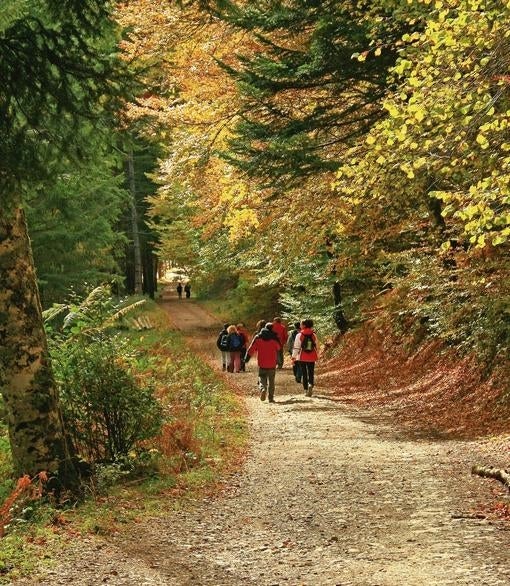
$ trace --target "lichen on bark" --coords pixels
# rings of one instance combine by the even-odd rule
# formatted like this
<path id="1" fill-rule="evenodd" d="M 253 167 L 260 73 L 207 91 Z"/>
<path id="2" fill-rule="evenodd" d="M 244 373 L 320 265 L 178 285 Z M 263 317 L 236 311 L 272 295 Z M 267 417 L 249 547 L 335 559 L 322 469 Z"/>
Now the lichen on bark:
<path id="1" fill-rule="evenodd" d="M 24 474 L 33 476 L 44 470 L 52 475 L 51 487 L 76 489 L 79 484 L 71 453 L 66 442 L 59 406 L 57 388 L 53 377 L 44 328 L 33 259 L 23 210 L 19 208 L 10 213 L 4 213 L 0 219 L 0 391 L 4 399 L 15 473 L 18 477 Z"/>

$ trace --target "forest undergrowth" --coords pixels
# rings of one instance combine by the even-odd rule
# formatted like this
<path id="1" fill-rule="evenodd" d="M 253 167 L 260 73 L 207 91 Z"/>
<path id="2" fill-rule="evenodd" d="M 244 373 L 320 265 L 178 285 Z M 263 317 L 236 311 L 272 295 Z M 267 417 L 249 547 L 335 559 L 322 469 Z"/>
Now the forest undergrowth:
<path id="1" fill-rule="evenodd" d="M 229 471 L 237 469 L 243 459 L 247 437 L 244 409 L 241 402 L 224 382 L 206 363 L 199 360 L 186 344 L 180 333 L 171 328 L 165 313 L 157 304 L 146 302 L 143 307 L 128 315 L 119 334 L 130 343 L 138 357 L 131 366 L 138 380 L 150 383 L 162 408 L 163 418 L 160 432 L 136 442 L 127 455 L 94 466 L 93 474 L 84 484 L 84 502 L 65 502 L 57 505 L 37 489 L 38 483 L 27 476 L 17 486 L 12 476 L 8 446 L 5 440 L 0 455 L 0 529 L 0 583 L 11 583 L 11 579 L 30 574 L 36 563 L 51 563 L 68 541 L 88 534 L 111 535 L 127 530 L 142 517 L 162 515 L 168 509 L 184 507 L 188 501 L 221 489 L 222 484 Z M 152 328 L 138 331 L 130 325 L 136 315 L 144 316 Z"/>
<path id="2" fill-rule="evenodd" d="M 474 355 L 459 356 L 458 352 L 448 347 L 440 340 L 428 339 L 415 348 L 410 349 L 405 340 L 395 334 L 390 326 L 382 326 L 375 321 L 368 321 L 360 329 L 347 333 L 338 345 L 331 343 L 326 351 L 320 374 L 321 385 L 328 387 L 339 400 L 346 403 L 369 408 L 382 408 L 411 431 L 442 437 L 470 438 L 501 435 L 502 449 L 510 449 L 508 421 L 510 413 L 510 397 L 507 388 L 509 371 L 508 362 L 497 365 L 488 376 L 483 367 Z"/>

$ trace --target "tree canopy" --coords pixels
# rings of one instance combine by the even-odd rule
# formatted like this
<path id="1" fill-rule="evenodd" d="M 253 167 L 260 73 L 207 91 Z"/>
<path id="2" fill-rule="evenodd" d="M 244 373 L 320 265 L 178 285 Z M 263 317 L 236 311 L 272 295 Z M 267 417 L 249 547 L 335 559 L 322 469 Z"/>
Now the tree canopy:
<path id="1" fill-rule="evenodd" d="M 489 370 L 510 348 L 509 236 L 510 222 L 508 30 L 509 6 L 492 0 L 379 0 L 372 2 L 296 0 L 159 2 L 155 0 L 114 3 L 104 0 L 5 0 L 0 18 L 0 267 L 0 381 L 7 405 L 12 442 L 19 445 L 18 470 L 59 469 L 70 460 L 60 420 L 57 396 L 42 325 L 37 277 L 46 303 L 64 295 L 67 287 L 125 273 L 125 291 L 155 294 L 155 253 L 192 272 L 198 288 L 239 280 L 239 290 L 277 291 L 287 320 L 313 315 L 323 332 L 344 331 L 378 315 L 397 330 L 438 337 L 458 348 L 477 352 Z M 32 246 L 25 228 L 27 214 Z"/>
<path id="2" fill-rule="evenodd" d="M 116 40 L 111 21 L 107 19 L 109 2 L 97 0 L 80 3 L 69 0 L 26 0 L 22 2 L 9 2 L 3 7 L 0 25 L 0 75 L 3 81 L 0 91 L 0 131 L 3 137 L 0 153 L 0 177 L 2 183 L 38 178 L 52 172 L 51 165 L 65 146 L 66 156 L 82 154 L 75 136 L 82 118 L 105 122 L 104 115 L 118 110 L 121 96 L 125 90 L 120 87 L 119 76 L 126 74 L 116 56 Z M 8 201 L 8 193 L 2 192 L 4 206 Z"/>
<path id="3" fill-rule="evenodd" d="M 211 270 L 211 260 L 221 271 L 248 271 L 264 283 L 279 284 L 290 316 L 306 310 L 301 300 L 319 290 L 323 308 L 333 285 L 350 320 L 362 319 L 385 290 L 401 291 L 399 312 L 429 325 L 431 331 L 452 339 L 481 335 L 484 326 L 455 309 L 462 299 L 476 300 L 472 311 L 480 316 L 490 314 L 502 324 L 509 298 L 501 279 L 508 267 L 507 120 L 506 7 L 496 2 L 469 1 L 393 0 L 366 3 L 293 1 L 285 2 L 190 2 L 181 10 L 147 1 L 128 48 L 146 57 L 165 92 L 155 90 L 137 107 L 154 115 L 151 131 L 162 142 L 164 153 L 158 179 L 162 187 L 152 200 L 156 224 L 160 226 L 162 247 L 168 246 L 179 230 L 196 239 L 198 246 L 188 245 L 197 266 Z"/>

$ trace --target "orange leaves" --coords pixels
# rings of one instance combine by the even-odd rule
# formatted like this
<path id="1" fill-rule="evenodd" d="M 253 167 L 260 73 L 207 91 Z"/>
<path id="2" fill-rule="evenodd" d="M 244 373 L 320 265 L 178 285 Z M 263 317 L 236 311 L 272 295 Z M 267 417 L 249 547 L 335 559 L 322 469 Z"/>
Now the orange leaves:
<path id="1" fill-rule="evenodd" d="M 0 537 L 4 536 L 7 525 L 12 521 L 14 509 L 17 502 L 22 500 L 36 500 L 42 498 L 44 486 L 48 480 L 48 476 L 45 471 L 41 471 L 38 475 L 33 478 L 27 475 L 18 479 L 16 486 L 4 502 L 0 508 Z"/>
<path id="2" fill-rule="evenodd" d="M 180 198 L 188 200 L 194 216 L 188 218 L 193 226 L 205 226 L 209 233 L 222 229 L 224 214 L 233 199 L 224 195 L 228 189 L 222 181 L 231 174 L 225 162 L 216 155 L 216 151 L 224 149 L 230 134 L 230 128 L 236 119 L 238 104 L 235 83 L 217 61 L 233 62 L 241 33 L 235 33 L 227 24 L 207 17 L 194 6 L 181 8 L 152 0 L 142 0 L 136 3 L 121 3 L 118 9 L 118 21 L 129 30 L 121 46 L 127 59 L 134 59 L 147 69 L 147 83 L 155 89 L 141 96 L 127 108 L 127 118 L 150 120 L 144 132 L 164 146 L 167 158 L 162 160 L 158 179 L 162 186 L 159 194 L 152 201 L 160 209 L 164 200 L 175 201 L 176 190 L 173 186 L 180 185 Z M 214 213 L 215 222 L 211 222 L 211 210 L 219 213 Z"/>
<path id="3" fill-rule="evenodd" d="M 322 383 L 336 389 L 335 393 L 344 401 L 364 406 L 390 408 L 396 419 L 412 429 L 432 429 L 467 437 L 480 433 L 498 432 L 508 429 L 509 405 L 500 404 L 497 411 L 490 406 L 495 405 L 507 379 L 507 373 L 495 373 L 490 379 L 484 378 L 480 365 L 472 356 L 461 359 L 452 351 L 447 351 L 440 340 L 424 343 L 413 351 L 404 349 L 411 345 L 411 324 L 407 324 L 406 335 L 400 338 L 391 332 L 390 327 L 377 327 L 375 318 L 372 323 L 368 322 L 361 330 L 348 334 L 344 339 L 341 353 L 322 366 L 320 374 Z"/>

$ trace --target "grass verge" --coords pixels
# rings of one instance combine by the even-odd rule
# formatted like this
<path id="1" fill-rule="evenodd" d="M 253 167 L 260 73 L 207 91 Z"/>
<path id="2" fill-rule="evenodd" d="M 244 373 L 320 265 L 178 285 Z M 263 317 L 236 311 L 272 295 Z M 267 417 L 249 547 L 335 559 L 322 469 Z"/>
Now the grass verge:
<path id="1" fill-rule="evenodd" d="M 85 534 L 108 535 L 129 529 L 131 525 L 144 517 L 162 515 L 170 510 L 185 507 L 202 494 L 220 490 L 226 474 L 238 468 L 243 459 L 248 433 L 243 404 L 222 378 L 188 347 L 179 333 L 170 329 L 167 316 L 155 303 L 149 302 L 139 312 L 148 317 L 154 328 L 142 331 L 124 330 L 138 351 L 134 370 L 151 380 L 164 411 L 164 422 L 160 435 L 145 442 L 130 454 L 128 463 L 105 465 L 97 470 L 93 480 L 87 486 L 87 497 L 84 502 L 66 509 L 57 509 L 42 501 L 22 505 L 12 512 L 12 521 L 0 543 L 0 584 L 10 583 L 17 578 L 33 574 L 41 564 L 54 564 L 73 539 Z M 6 496 L 12 488 L 8 443 L 0 437 L 0 487 Z M 125 323 L 132 323 L 130 315 Z"/>

